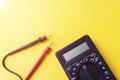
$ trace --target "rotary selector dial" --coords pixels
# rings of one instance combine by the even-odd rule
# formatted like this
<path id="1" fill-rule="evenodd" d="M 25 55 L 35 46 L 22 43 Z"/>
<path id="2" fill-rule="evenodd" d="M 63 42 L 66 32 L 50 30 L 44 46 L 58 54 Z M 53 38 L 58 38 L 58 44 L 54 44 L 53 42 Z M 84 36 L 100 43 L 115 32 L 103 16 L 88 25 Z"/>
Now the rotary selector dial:
<path id="1" fill-rule="evenodd" d="M 96 64 L 95 63 L 87 62 L 88 63 L 84 63 L 77 69 L 79 69 L 77 75 L 77 80 L 104 80 L 104 77 L 102 69 Z"/>
<path id="2" fill-rule="evenodd" d="M 100 57 L 97 56 L 96 53 L 94 53 L 85 58 L 81 61 L 80 60 L 80 64 L 78 68 L 77 76 L 77 80 L 111 80 L 109 73 L 105 66 L 101 60 Z"/>

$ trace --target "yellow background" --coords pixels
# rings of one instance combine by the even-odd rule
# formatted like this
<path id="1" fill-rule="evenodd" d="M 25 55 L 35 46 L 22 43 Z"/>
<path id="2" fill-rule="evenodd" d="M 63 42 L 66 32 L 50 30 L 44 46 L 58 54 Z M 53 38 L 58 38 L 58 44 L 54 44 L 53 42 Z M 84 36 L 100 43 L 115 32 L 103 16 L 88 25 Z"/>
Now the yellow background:
<path id="1" fill-rule="evenodd" d="M 15 54 L 7 58 L 6 63 L 7 66 L 12 70 L 20 74 L 24 80 L 30 70 L 41 54 L 44 48 L 48 45 L 53 41 L 54 41 L 52 48 L 53 49 L 50 53 L 50 54 L 46 56 L 45 60 L 43 62 L 32 77 L 31 80 L 68 80 L 68 79 L 61 66 L 56 58 L 55 54 L 56 52 L 57 51 L 70 43 L 86 34 L 90 35 L 95 44 L 114 74 L 118 80 L 120 80 L 120 0 L 0 0 L 0 62 L 0 80 L 20 80 L 16 76 L 8 72 L 3 68 L 2 64 L 2 60 L 5 55 L 12 50 L 13 50 L 29 42 L 39 38 L 40 36 L 52 34 L 54 36 L 52 36 L 46 41 L 42 43 L 37 44 L 33 46 Z"/>

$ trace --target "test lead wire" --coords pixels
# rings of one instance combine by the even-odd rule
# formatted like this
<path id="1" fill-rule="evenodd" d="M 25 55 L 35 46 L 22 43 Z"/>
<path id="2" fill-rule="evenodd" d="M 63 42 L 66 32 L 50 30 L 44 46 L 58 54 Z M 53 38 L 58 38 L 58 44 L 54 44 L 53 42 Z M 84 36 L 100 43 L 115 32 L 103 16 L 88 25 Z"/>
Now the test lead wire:
<path id="1" fill-rule="evenodd" d="M 37 39 L 21 47 L 14 50 L 10 52 L 6 55 L 4 57 L 2 61 L 2 64 L 5 69 L 9 72 L 17 76 L 17 78 L 18 76 L 20 80 L 23 80 L 21 76 L 15 72 L 11 70 L 8 68 L 7 67 L 5 64 L 5 61 L 8 56 L 15 54 L 15 53 L 20 51 L 26 48 L 38 43 L 38 42 L 42 42 L 46 40 L 48 38 L 46 37 L 52 36 L 50 35 L 48 36 L 43 36 L 38 38 L 40 39 Z"/>
<path id="2" fill-rule="evenodd" d="M 3 58 L 2 63 L 3 67 L 9 72 L 17 76 L 17 78 L 18 76 L 20 80 L 23 80 L 21 76 L 15 72 L 14 72 L 8 68 L 7 67 L 5 64 L 5 61 L 8 56 L 10 56 L 10 54 L 8 54 Z"/>

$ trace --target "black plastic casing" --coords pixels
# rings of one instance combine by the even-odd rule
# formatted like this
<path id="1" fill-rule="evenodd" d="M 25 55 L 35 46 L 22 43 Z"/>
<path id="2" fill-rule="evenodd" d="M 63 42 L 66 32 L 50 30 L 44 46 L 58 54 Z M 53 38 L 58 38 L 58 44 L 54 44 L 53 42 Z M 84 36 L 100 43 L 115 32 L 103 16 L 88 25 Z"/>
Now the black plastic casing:
<path id="1" fill-rule="evenodd" d="M 57 50 L 56 56 L 59 61 L 59 62 L 63 68 L 69 79 L 70 80 L 71 80 L 71 79 L 67 73 L 66 70 L 67 67 L 77 62 L 78 62 L 87 56 L 94 52 L 98 54 L 96 55 L 99 56 L 102 60 L 103 64 L 104 64 L 108 71 L 111 76 L 112 80 L 116 80 L 115 76 L 113 74 L 108 66 L 103 58 L 100 53 L 97 49 L 92 41 L 88 35 L 83 36 L 82 38 L 80 38 L 77 40 L 73 42 L 67 46 L 58 51 Z M 63 56 L 63 54 L 64 54 L 70 50 L 74 48 L 83 43 L 86 42 L 88 45 L 90 49 L 86 51 L 72 59 L 66 62 L 66 61 Z"/>

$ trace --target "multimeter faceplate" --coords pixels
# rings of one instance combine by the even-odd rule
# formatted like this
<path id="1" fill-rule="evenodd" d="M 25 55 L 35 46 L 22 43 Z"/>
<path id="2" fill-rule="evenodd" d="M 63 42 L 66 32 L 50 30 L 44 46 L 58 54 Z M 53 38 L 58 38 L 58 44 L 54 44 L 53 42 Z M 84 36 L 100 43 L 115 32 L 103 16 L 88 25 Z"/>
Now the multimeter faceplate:
<path id="1" fill-rule="evenodd" d="M 64 48 L 60 50 L 56 53 L 56 55 L 59 61 L 67 75 L 69 79 L 70 80 L 116 80 L 113 74 L 107 65 L 97 49 L 92 41 L 88 35 L 86 35 L 72 43 Z"/>

